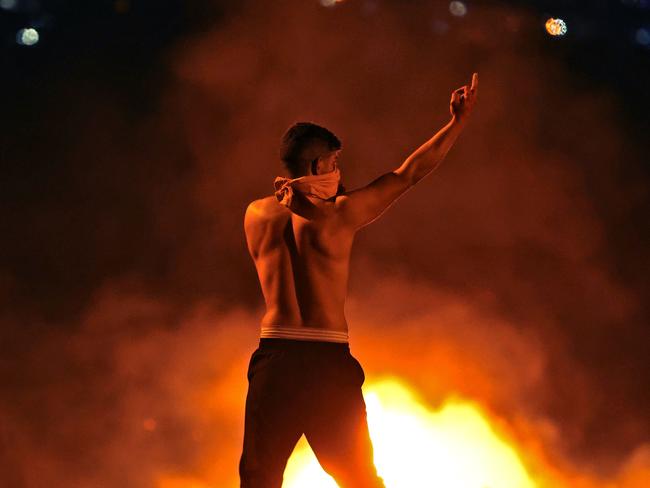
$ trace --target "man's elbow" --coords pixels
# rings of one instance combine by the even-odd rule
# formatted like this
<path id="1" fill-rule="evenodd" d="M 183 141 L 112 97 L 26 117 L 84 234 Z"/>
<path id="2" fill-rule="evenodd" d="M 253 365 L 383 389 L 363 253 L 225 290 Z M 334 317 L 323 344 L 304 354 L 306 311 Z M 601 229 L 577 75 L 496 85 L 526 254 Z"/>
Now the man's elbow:
<path id="1" fill-rule="evenodd" d="M 416 184 L 419 179 L 413 167 L 403 166 L 391 172 L 396 177 L 400 187 L 404 188 L 405 190 L 411 187 Z"/>

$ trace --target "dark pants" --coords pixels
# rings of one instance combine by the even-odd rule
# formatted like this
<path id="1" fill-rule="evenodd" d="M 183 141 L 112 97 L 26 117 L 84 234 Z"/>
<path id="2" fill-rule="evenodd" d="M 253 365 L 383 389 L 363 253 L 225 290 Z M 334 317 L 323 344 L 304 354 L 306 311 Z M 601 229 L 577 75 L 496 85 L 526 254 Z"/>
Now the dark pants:
<path id="1" fill-rule="evenodd" d="M 377 475 L 373 462 L 373 449 L 368 430 L 365 405 L 361 388 L 365 378 L 361 364 L 350 354 L 349 344 L 339 343 L 262 338 L 258 349 L 252 354 L 247 373 L 249 385 L 246 401 L 243 449 L 239 465 L 241 488 L 281 488 L 286 463 L 303 432 L 323 469 L 334 478 L 341 488 L 385 488 L 382 479 Z"/>

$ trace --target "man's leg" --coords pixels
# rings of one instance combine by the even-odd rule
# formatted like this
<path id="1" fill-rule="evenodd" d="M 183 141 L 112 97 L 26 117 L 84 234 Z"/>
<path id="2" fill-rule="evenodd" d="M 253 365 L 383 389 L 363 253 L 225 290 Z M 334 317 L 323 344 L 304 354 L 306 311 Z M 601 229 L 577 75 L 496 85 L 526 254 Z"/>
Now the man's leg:
<path id="1" fill-rule="evenodd" d="M 249 364 L 248 374 L 249 386 L 246 400 L 243 450 L 239 464 L 240 488 L 281 488 L 286 463 L 302 433 L 299 420 L 296 390 L 297 385 L 291 384 L 291 371 L 286 365 L 285 351 L 257 349 L 253 354 Z"/>
<path id="2" fill-rule="evenodd" d="M 321 371 L 313 384 L 310 405 L 312 409 L 305 426 L 305 435 L 323 469 L 334 478 L 341 488 L 384 488 L 383 479 L 377 475 L 373 460 L 373 449 L 367 425 L 366 408 L 361 389 L 365 376 L 359 362 L 347 352 L 333 357 L 327 370 Z"/>

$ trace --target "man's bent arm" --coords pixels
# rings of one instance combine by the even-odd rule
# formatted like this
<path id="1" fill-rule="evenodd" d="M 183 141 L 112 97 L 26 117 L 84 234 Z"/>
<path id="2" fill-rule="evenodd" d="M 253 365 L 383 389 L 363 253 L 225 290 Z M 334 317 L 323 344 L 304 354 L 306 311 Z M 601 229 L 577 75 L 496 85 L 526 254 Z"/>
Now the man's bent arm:
<path id="1" fill-rule="evenodd" d="M 478 73 L 473 73 L 471 85 L 466 85 L 452 92 L 450 106 L 451 120 L 429 140 L 410 155 L 400 167 L 379 177 L 364 187 L 349 193 L 337 200 L 337 206 L 338 214 L 344 223 L 355 228 L 359 228 L 370 223 L 376 219 L 397 199 L 420 180 L 436 168 L 442 161 L 464 127 L 476 100 L 478 84 Z"/>
<path id="2" fill-rule="evenodd" d="M 445 157 L 465 125 L 465 121 L 455 117 L 441 129 L 429 140 L 410 155 L 400 167 L 379 177 L 364 187 L 350 192 L 344 197 L 337 201 L 341 218 L 348 225 L 358 229 L 372 222 L 382 215 L 398 198 L 412 187 L 421 179 L 436 168 Z"/>

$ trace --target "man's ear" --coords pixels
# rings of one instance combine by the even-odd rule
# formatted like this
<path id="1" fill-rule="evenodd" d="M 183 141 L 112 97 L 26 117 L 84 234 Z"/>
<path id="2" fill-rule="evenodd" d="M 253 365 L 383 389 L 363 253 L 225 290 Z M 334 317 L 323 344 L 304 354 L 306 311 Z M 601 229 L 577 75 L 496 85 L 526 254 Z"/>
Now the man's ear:
<path id="1" fill-rule="evenodd" d="M 321 158 L 320 157 L 313 160 L 312 159 L 311 166 L 311 171 L 312 175 L 317 175 L 318 162 L 319 162 Z"/>

